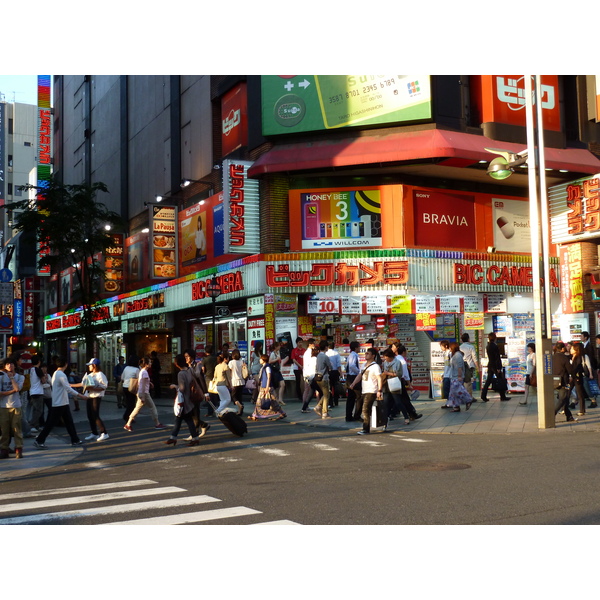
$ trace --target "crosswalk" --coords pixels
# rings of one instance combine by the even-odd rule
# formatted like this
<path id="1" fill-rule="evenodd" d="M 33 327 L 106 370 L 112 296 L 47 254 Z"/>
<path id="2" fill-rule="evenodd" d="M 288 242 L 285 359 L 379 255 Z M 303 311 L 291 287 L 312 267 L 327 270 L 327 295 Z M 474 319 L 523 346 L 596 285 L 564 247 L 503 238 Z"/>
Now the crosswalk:
<path id="1" fill-rule="evenodd" d="M 155 480 L 141 479 L 139 480 L 60 488 L 0 495 L 0 525 L 11 525 L 67 523 L 76 519 L 78 523 L 84 523 L 92 517 L 109 517 L 110 521 L 105 525 L 170 525 L 209 522 L 214 524 L 299 525 L 291 520 L 264 521 L 248 523 L 247 517 L 262 515 L 261 511 L 243 506 L 211 507 L 224 501 L 207 495 L 185 495 L 188 490 L 175 486 L 161 486 Z M 78 506 L 67 510 L 52 510 L 64 506 Z M 133 512 L 137 518 L 127 519 Z M 186 508 L 191 512 L 179 512 Z M 208 507 L 199 511 L 199 506 Z M 173 510 L 179 511 L 172 515 Z"/>

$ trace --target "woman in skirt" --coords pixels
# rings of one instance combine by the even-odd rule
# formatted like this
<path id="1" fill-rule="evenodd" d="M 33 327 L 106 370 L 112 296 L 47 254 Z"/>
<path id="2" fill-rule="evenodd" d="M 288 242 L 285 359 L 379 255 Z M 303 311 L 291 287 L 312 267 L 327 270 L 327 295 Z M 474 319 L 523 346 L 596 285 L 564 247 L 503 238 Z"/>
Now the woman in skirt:
<path id="1" fill-rule="evenodd" d="M 452 412 L 460 412 L 460 405 L 466 405 L 466 410 L 469 410 L 472 402 L 472 398 L 465 388 L 463 383 L 464 379 L 465 365 L 462 353 L 457 342 L 454 342 L 450 344 L 450 387 L 449 394 L 446 406 L 452 408 Z"/>
<path id="2" fill-rule="evenodd" d="M 272 367 L 268 364 L 269 358 L 265 353 L 260 357 L 261 369 L 259 376 L 260 387 L 254 411 L 250 419 L 254 420 L 265 419 L 276 420 L 286 417 L 286 413 L 282 410 L 280 405 L 276 399 L 274 391 L 271 384 L 272 378 Z"/>

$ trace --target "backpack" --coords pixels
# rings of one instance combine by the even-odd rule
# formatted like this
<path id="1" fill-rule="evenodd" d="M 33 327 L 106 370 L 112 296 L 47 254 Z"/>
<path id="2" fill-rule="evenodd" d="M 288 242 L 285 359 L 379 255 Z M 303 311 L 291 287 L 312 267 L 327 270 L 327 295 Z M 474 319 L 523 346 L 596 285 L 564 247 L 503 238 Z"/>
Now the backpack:
<path id="1" fill-rule="evenodd" d="M 205 400 L 205 395 L 196 376 L 191 369 L 187 369 L 191 378 L 190 385 L 190 399 L 194 404 L 198 404 Z"/>

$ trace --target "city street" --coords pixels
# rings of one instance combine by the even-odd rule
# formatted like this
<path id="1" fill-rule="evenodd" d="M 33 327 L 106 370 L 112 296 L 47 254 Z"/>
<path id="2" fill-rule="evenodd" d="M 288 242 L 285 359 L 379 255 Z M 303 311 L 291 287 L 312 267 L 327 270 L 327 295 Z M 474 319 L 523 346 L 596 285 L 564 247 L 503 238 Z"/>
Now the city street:
<path id="1" fill-rule="evenodd" d="M 187 429 L 182 428 L 177 447 L 163 445 L 170 430 L 155 431 L 148 416 L 141 414 L 132 434 L 123 430 L 116 405 L 106 402 L 104 412 L 110 437 L 109 441 L 87 443 L 83 449 L 67 447 L 65 438 L 49 437 L 46 451 L 30 449 L 22 461 L 9 460 L 12 468 L 68 450 L 69 456 L 56 465 L 13 478 L 4 470 L 0 506 L 0 524 L 50 523 L 83 524 L 136 522 L 142 524 L 183 523 L 235 524 L 276 523 L 315 525 L 565 524 L 600 524 L 600 516 L 595 500 L 599 486 L 595 474 L 598 468 L 597 432 L 579 431 L 574 434 L 545 434 L 437 435 L 401 428 L 359 437 L 354 422 L 341 430 L 315 421 L 310 425 L 291 421 L 299 406 L 288 402 L 289 417 L 281 422 L 248 422 L 249 433 L 243 438 L 234 437 L 217 419 L 210 419 L 211 428 L 198 447 L 186 447 Z M 88 435 L 84 411 L 75 413 L 80 436 Z M 173 422 L 167 407 L 161 407 L 161 418 L 167 425 Z"/>

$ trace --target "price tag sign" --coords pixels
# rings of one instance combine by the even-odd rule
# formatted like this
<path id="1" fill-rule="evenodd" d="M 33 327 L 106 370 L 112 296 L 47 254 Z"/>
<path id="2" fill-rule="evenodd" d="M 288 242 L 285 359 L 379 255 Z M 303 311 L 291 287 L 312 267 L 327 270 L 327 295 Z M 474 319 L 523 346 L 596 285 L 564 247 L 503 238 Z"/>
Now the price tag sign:
<path id="1" fill-rule="evenodd" d="M 340 314 L 340 299 L 335 300 L 331 299 L 329 300 L 309 300 L 307 303 L 307 312 L 310 314 Z"/>

